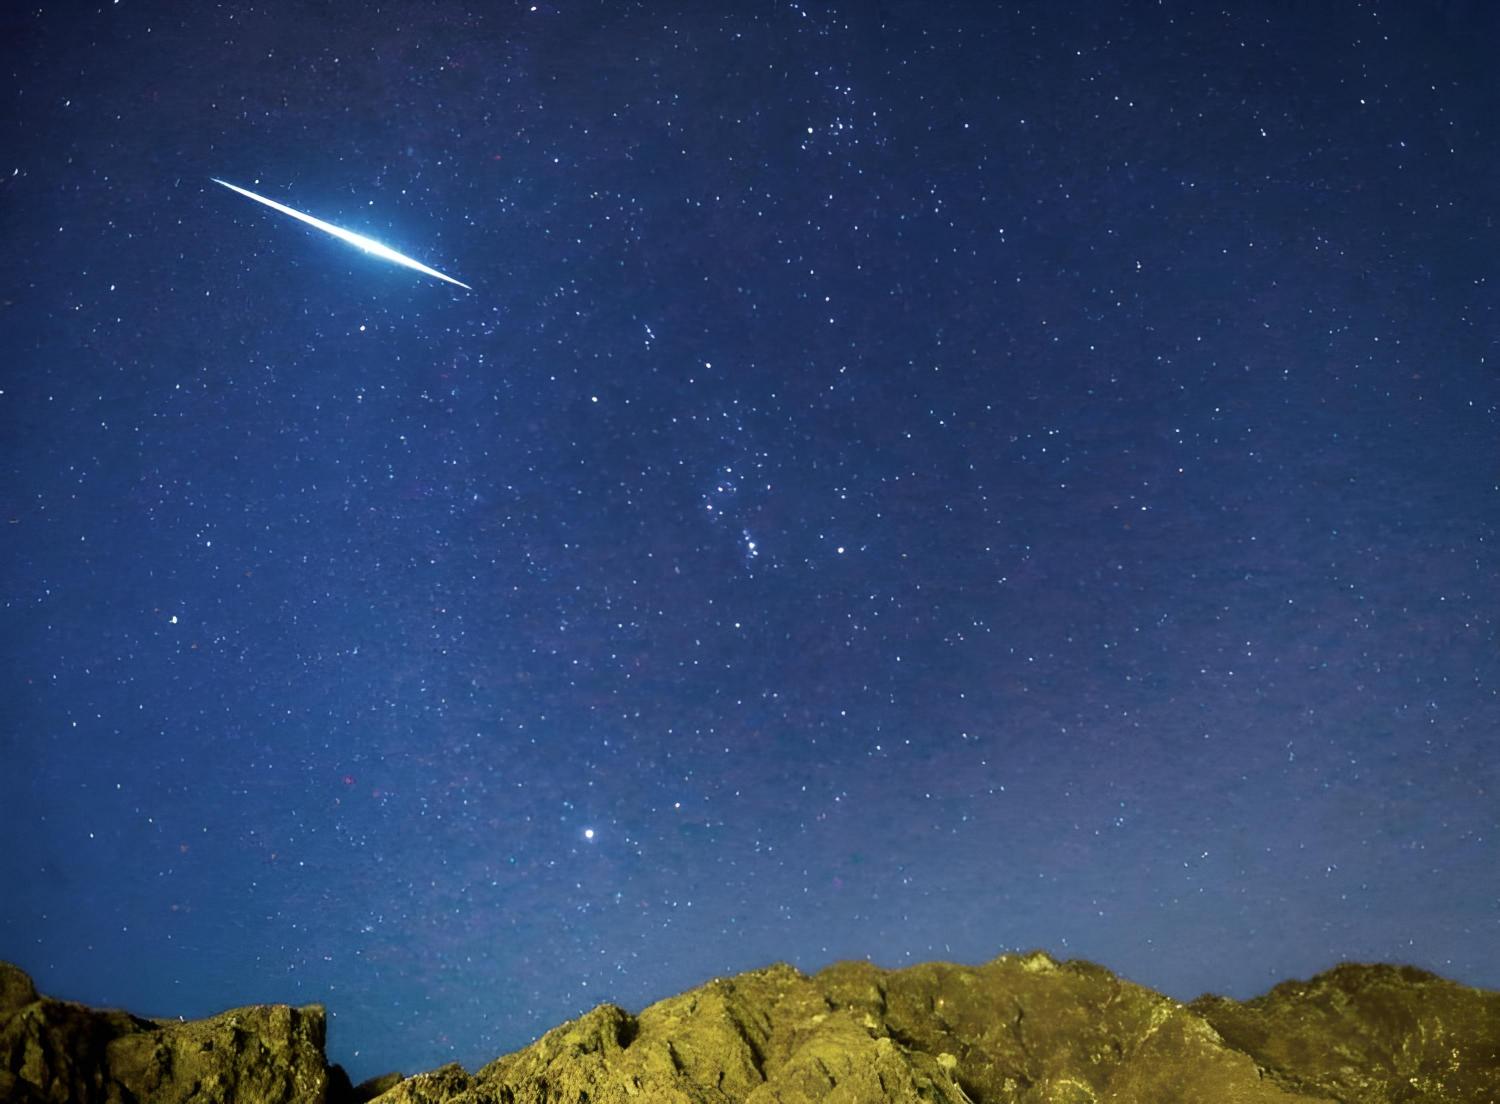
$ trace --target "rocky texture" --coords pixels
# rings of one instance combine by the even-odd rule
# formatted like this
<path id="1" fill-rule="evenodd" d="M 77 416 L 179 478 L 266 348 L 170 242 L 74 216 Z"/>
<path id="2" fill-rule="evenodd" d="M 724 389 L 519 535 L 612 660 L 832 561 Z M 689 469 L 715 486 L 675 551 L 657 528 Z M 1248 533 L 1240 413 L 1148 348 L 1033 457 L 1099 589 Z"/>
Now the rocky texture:
<path id="1" fill-rule="evenodd" d="M 1213 996 L 1200 997 L 1187 1007 L 1208 1021 L 1228 1045 L 1253 1055 L 1270 1079 L 1293 1090 L 1348 1101 L 1500 1101 L 1500 994 L 1463 987 L 1412 967 L 1344 964 L 1306 981 L 1285 981 L 1263 996 L 1244 1003 Z"/>
<path id="2" fill-rule="evenodd" d="M 970 967 L 935 963 L 889 972 L 861 962 L 838 963 L 810 977 L 782 964 L 723 979 L 650 1006 L 637 1016 L 607 1003 L 471 1075 L 457 1064 L 404 1079 L 395 1073 L 355 1086 L 323 1057 L 324 1014 L 321 1006 L 245 1008 L 194 1022 L 157 1021 L 41 998 L 20 970 L 0 964 L 0 1101 L 169 1102 L 448 1104 L 760 1104 L 924 1102 L 935 1104 L 1305 1104 L 1330 1101 L 1369 1104 L 1500 1102 L 1500 993 L 1470 989 L 1409 967 L 1342 965 L 1306 982 L 1287 982 L 1249 1003 L 1209 995 L 1184 1005 L 1080 960 L 1061 964 L 1040 951 Z"/>
<path id="3" fill-rule="evenodd" d="M 28 977 L 14 966 L 0 962 L 0 1101 L 57 1104 L 194 1104 L 236 1101 L 275 1104 L 326 1104 L 331 1073 L 324 1056 L 325 1014 L 323 1007 L 255 1006 L 228 1011 L 207 1019 L 191 1021 L 155 1021 L 116 1011 L 96 1011 L 78 1004 L 39 997 Z"/>

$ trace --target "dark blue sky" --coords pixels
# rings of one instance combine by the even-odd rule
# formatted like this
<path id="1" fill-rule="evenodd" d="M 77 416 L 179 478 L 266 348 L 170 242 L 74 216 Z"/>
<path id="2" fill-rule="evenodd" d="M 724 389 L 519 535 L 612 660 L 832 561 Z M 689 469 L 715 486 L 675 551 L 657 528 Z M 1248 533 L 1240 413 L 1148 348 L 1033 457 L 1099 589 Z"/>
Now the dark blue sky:
<path id="1" fill-rule="evenodd" d="M 1500 988 L 1500 564 L 1500 374 L 1496 374 L 1500 90 L 1490 56 L 1500 19 L 1488 3 L 1187 5 L 428 3 L 220 6 L 126 2 L 13 11 L 2 41 L 10 88 L 0 136 L 0 443 L 3 447 L 3 742 L 0 948 L 52 994 L 159 1015 L 199 1015 L 249 1001 L 327 1002 L 331 1055 L 355 1075 L 491 1059 L 604 999 L 630 1007 L 766 962 L 984 960 L 1012 948 L 1084 956 L 1183 1000 L 1209 989 L 1242 998 L 1345 959 L 1409 961 L 1470 984 Z M 370 237 L 474 286 L 472 294 L 377 259 L 211 183 L 214 176 Z"/>

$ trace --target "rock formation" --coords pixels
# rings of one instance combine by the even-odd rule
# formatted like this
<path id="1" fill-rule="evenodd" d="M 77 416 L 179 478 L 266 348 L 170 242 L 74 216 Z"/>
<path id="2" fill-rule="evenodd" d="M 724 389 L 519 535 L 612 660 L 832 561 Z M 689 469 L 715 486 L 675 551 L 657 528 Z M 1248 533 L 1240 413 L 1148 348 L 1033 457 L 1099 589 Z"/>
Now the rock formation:
<path id="1" fill-rule="evenodd" d="M 326 1016 L 321 1006 L 252 1005 L 196 1021 L 153 1021 L 119 1011 L 97 1011 L 79 1004 L 40 997 L 28 976 L 11 964 L 0 962 L 0 1101 L 22 1104 L 177 1104 L 240 1101 L 332 1102 L 329 1067 L 324 1054 Z"/>
<path id="2" fill-rule="evenodd" d="M 1041 951 L 967 967 L 938 962 L 888 971 L 863 962 L 839 962 L 810 977 L 783 963 L 719 980 L 632 1013 L 607 1003 L 472 1074 L 456 1064 L 410 1077 L 392 1074 L 356 1086 L 324 1057 L 324 1008 L 258 1005 L 195 1021 L 154 1020 L 40 997 L 22 970 L 0 962 L 0 1101 L 96 1104 L 364 1104 L 615 1104 L 668 1101 L 684 1104 L 872 1104 L 925 1101 L 934 1104 L 1309 1104 L 1338 1100 L 1350 1104 L 1461 1104 L 1500 1101 L 1500 993 L 1468 988 L 1411 967 L 1344 964 L 1305 982 L 1286 982 L 1248 1003 L 1210 995 L 1182 1004 L 1080 960 L 1060 964 Z"/>

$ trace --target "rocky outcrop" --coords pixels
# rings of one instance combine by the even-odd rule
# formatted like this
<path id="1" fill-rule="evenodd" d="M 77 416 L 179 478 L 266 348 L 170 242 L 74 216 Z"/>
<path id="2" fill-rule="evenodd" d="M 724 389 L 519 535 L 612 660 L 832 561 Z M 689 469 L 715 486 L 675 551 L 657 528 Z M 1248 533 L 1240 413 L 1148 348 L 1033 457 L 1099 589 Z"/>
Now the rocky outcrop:
<path id="1" fill-rule="evenodd" d="M 1283 982 L 1264 996 L 1242 1003 L 1216 996 L 1200 997 L 1187 1007 L 1210 1023 L 1228 1045 L 1253 1056 L 1268 1078 L 1287 1087 L 1344 1101 L 1500 1101 L 1500 993 L 1471 989 L 1411 967 L 1344 964 L 1306 981 Z"/>
<path id="2" fill-rule="evenodd" d="M 836 964 L 809 978 L 784 965 L 726 979 L 649 1007 L 638 1018 L 606 1005 L 481 1070 L 453 1101 L 525 1104 L 586 1098 L 594 1104 L 632 1099 L 792 1104 L 803 1101 L 915 1101 L 1026 1104 L 1166 1102 L 1437 1101 L 1500 1100 L 1500 994 L 1466 989 L 1420 971 L 1346 965 L 1301 987 L 1287 985 L 1248 1005 L 1207 997 L 1188 1007 L 1085 962 L 1060 963 L 1034 952 L 970 968 L 938 963 L 889 972 L 858 962 Z M 1403 988 L 1413 996 L 1411 1013 L 1395 1016 Z M 1369 998 L 1337 1001 L 1331 993 L 1358 991 Z"/>
<path id="3" fill-rule="evenodd" d="M 295 1104 L 327 1104 L 331 1072 L 324 1057 L 325 1013 L 321 1006 L 252 1005 L 196 1021 L 155 1021 L 116 1011 L 97 1011 L 78 1004 L 39 997 L 28 977 L 14 966 L 0 962 L 0 1101 L 58 1104 L 200 1104 L 235 1101 Z"/>
<path id="4" fill-rule="evenodd" d="M 632 1014 L 608 1003 L 471 1074 L 456 1064 L 411 1077 L 390 1074 L 355 1087 L 323 1058 L 324 1011 L 319 1006 L 246 1008 L 194 1022 L 155 1021 L 41 998 L 21 971 L 0 965 L 0 1100 L 135 1102 L 297 1101 L 312 1104 L 615 1104 L 671 1101 L 680 1104 L 877 1104 L 888 1101 L 946 1104 L 1199 1104 L 1322 1104 L 1459 1104 L 1500 1100 L 1500 993 L 1467 988 L 1410 967 L 1342 965 L 1306 982 L 1289 982 L 1250 1002 L 1205 995 L 1186 1006 L 1083 961 L 1060 962 L 1035 951 L 970 968 L 938 962 L 890 972 L 862 962 L 843 962 L 808 977 L 784 963 L 719 980 Z"/>

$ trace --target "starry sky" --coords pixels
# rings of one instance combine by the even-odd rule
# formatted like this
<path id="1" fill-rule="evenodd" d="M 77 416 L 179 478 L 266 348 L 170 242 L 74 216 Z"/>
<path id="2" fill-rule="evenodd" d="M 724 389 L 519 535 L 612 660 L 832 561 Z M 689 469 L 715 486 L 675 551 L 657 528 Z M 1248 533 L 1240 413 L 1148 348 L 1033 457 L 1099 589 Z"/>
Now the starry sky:
<path id="1" fill-rule="evenodd" d="M 1500 389 L 1497 296 L 1500 88 L 1490 68 L 1500 9 L 1485 3 L 623 3 L 119 3 L 16 6 L 3 17 L 7 108 L 0 120 L 0 503 L 3 507 L 0 948 L 50 995 L 188 1017 L 252 1002 L 327 1003 L 330 1057 L 361 1077 L 494 1058 L 606 999 L 634 1008 L 718 976 L 785 959 L 810 972 L 837 959 L 978 961 L 1032 947 L 1091 960 L 1183 1000 L 1209 990 L 1243 998 L 1346 959 L 1411 962 L 1469 984 L 1500 988 Z M 473 287 L 472 292 L 395 265 L 216 185 L 217 177 L 383 243 Z"/>

